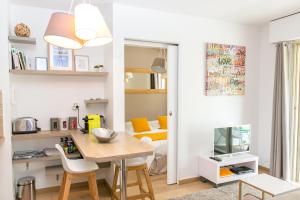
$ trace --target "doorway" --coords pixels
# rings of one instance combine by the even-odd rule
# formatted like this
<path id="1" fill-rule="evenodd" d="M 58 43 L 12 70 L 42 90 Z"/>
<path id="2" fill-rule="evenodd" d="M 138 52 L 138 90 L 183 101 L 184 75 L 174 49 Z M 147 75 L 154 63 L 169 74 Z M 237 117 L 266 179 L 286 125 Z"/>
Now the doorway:
<path id="1" fill-rule="evenodd" d="M 147 159 L 147 163 L 151 174 L 155 175 L 163 173 L 167 173 L 167 184 L 177 184 L 177 98 L 177 86 L 178 50 L 178 46 L 169 44 L 152 42 L 146 42 L 130 40 L 126 40 L 124 46 L 125 80 L 125 117 L 126 131 L 140 139 L 144 137 L 150 137 L 152 141 L 151 144 L 154 146 L 155 152 L 153 156 Z M 144 127 L 146 130 L 135 130 L 132 120 L 147 120 L 149 127 Z"/>

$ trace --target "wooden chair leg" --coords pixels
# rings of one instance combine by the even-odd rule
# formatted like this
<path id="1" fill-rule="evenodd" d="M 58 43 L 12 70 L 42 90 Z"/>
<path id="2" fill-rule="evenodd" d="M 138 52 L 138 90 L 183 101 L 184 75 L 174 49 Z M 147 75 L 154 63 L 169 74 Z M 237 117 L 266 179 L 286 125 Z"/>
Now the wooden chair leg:
<path id="1" fill-rule="evenodd" d="M 63 177 L 60 188 L 58 200 L 62 200 L 63 192 L 66 181 L 66 172 L 64 172 Z"/>
<path id="2" fill-rule="evenodd" d="M 111 200 L 118 199 L 116 198 L 118 179 L 120 169 L 118 165 L 117 167 L 116 165 L 115 170 L 113 181 L 112 190 L 112 195 Z"/>
<path id="3" fill-rule="evenodd" d="M 136 171 L 137 178 L 139 189 L 141 194 L 144 193 L 142 182 L 142 180 L 140 175 L 140 171 L 138 168 Z M 144 198 L 142 198 L 142 200 L 146 199 Z"/>
<path id="4" fill-rule="evenodd" d="M 100 200 L 99 197 L 98 191 L 96 178 L 96 174 L 95 172 L 91 172 L 88 177 L 89 189 L 91 196 L 93 200 Z"/>
<path id="5" fill-rule="evenodd" d="M 151 181 L 148 170 L 147 165 L 145 164 L 143 169 L 147 184 L 148 188 L 151 198 L 151 200 L 155 200 L 154 193 Z"/>
<path id="6" fill-rule="evenodd" d="M 68 200 L 68 198 L 70 190 L 71 183 L 72 179 L 72 175 L 67 172 L 65 172 L 64 176 L 64 180 L 62 184 L 61 190 L 61 194 L 59 196 L 60 200 Z"/>

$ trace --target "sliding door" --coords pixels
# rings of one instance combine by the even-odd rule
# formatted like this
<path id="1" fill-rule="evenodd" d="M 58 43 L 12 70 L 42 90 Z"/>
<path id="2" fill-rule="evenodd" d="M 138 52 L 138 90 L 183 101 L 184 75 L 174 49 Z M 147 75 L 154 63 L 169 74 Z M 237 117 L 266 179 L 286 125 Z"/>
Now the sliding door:
<path id="1" fill-rule="evenodd" d="M 177 85 L 178 81 L 178 46 L 172 45 L 168 45 L 168 51 L 167 49 L 168 54 L 167 58 L 168 62 L 168 89 L 167 88 L 168 94 L 168 149 L 168 159 L 167 161 L 168 165 L 167 169 L 168 173 L 167 178 L 167 184 L 177 184 L 177 125 L 178 107 L 177 103 L 178 95 L 178 89 Z"/>

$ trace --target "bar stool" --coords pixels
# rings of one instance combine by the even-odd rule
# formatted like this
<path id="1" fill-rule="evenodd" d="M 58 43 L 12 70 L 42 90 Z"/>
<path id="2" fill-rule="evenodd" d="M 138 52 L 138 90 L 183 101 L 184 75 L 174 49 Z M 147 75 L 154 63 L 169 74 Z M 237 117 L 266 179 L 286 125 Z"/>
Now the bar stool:
<path id="1" fill-rule="evenodd" d="M 88 161 L 81 159 L 71 160 L 66 157 L 64 152 L 62 148 L 59 144 L 54 145 L 58 150 L 60 153 L 60 155 L 62 162 L 64 170 L 64 173 L 62 182 L 59 195 L 59 200 L 67 200 L 69 195 L 72 180 L 78 179 L 83 177 L 87 177 L 88 178 L 89 190 L 91 196 L 93 200 L 99 200 L 98 190 L 97 186 L 96 177 L 96 170 L 98 170 L 98 166 L 96 163 Z"/>
<path id="2" fill-rule="evenodd" d="M 137 178 L 137 182 L 127 184 L 126 187 L 130 187 L 137 186 L 139 187 L 140 194 L 132 196 L 128 196 L 127 199 L 130 200 L 139 199 L 143 199 L 147 197 L 151 199 L 151 200 L 155 200 L 154 193 L 149 173 L 146 160 L 147 160 L 147 157 L 137 157 L 139 158 L 135 158 L 126 160 L 126 164 L 127 172 L 130 171 L 135 171 L 136 173 Z M 119 200 L 120 198 L 118 195 L 117 189 L 120 189 L 120 186 L 116 185 L 118 184 L 118 180 L 120 169 L 120 162 L 115 162 L 115 171 L 113 181 L 112 191 L 112 195 L 111 199 L 114 200 Z M 143 187 L 141 176 L 141 171 L 144 175 L 146 180 L 148 191 L 147 193 Z M 144 142 L 151 143 L 152 139 L 147 137 L 144 137 L 140 139 Z"/>

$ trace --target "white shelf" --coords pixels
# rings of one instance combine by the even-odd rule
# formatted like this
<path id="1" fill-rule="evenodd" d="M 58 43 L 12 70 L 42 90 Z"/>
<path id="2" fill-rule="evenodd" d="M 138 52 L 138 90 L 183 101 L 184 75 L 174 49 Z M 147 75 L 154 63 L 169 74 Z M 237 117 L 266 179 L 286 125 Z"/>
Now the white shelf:
<path id="1" fill-rule="evenodd" d="M 93 104 L 106 104 L 110 101 L 107 99 L 90 99 L 88 100 L 84 100 L 84 101 L 86 105 Z"/>
<path id="2" fill-rule="evenodd" d="M 46 71 L 28 70 L 10 70 L 10 73 L 16 75 L 31 75 L 48 76 L 107 76 L 108 74 L 108 72 L 85 72 L 67 71 Z"/>
<path id="3" fill-rule="evenodd" d="M 50 161 L 59 160 L 61 159 L 59 155 L 54 155 L 56 156 L 47 156 L 36 158 L 23 159 L 17 160 L 12 160 L 12 163 L 15 164 L 25 163 L 34 162 L 41 162 Z M 81 154 L 77 152 L 78 153 L 74 153 L 66 155 L 69 158 L 80 158 L 81 156 Z"/>
<path id="4" fill-rule="evenodd" d="M 238 154 L 230 156 L 225 156 L 221 157 L 222 159 L 223 160 L 219 162 L 209 158 L 209 156 L 202 156 L 204 155 L 199 156 L 198 161 L 198 172 L 199 176 L 204 178 L 216 184 L 216 185 L 229 182 L 235 181 L 240 179 L 249 177 L 254 176 L 258 174 L 258 157 L 248 153 L 240 153 L 242 154 Z M 249 168 L 254 170 L 254 172 L 247 173 L 239 175 L 238 174 L 234 174 L 230 176 L 222 177 L 220 175 L 220 168 L 222 167 L 229 166 L 233 166 L 231 165 L 238 166 L 244 166 L 249 167 Z"/>
<path id="5" fill-rule="evenodd" d="M 8 40 L 12 43 L 22 44 L 26 44 L 35 45 L 36 43 L 36 38 L 26 37 L 9 36 L 8 36 Z"/>

